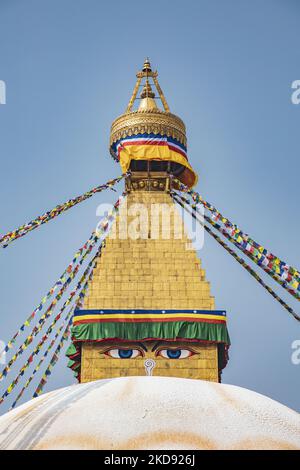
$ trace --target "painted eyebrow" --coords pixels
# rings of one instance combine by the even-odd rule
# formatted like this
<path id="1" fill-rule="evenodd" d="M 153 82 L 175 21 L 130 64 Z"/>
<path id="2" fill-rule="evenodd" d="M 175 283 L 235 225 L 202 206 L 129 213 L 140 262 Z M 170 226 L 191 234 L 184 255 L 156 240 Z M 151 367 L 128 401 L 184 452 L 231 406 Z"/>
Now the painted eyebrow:
<path id="1" fill-rule="evenodd" d="M 151 351 L 153 352 L 161 346 L 165 346 L 168 349 L 169 346 L 176 348 L 182 348 L 182 346 L 175 342 L 174 343 L 170 345 L 168 342 L 162 341 L 158 341 L 153 347 Z M 187 347 L 187 349 L 192 350 L 190 347 Z"/>
<path id="2" fill-rule="evenodd" d="M 134 346 L 138 346 L 144 350 L 145 352 L 149 352 L 148 351 L 147 347 L 142 343 L 138 342 L 136 343 L 129 343 L 129 346 L 125 344 L 124 347 L 132 349 L 134 349 Z M 120 349 L 122 349 L 122 347 L 117 348 Z"/>
<path id="3" fill-rule="evenodd" d="M 152 349 L 152 353 L 153 352 L 162 344 L 164 343 L 162 341 L 158 341 L 157 344 L 156 342 Z"/>
<path id="4" fill-rule="evenodd" d="M 146 346 L 142 343 L 136 342 L 138 343 L 129 343 L 129 347 L 126 343 L 122 346 L 124 346 L 124 349 L 134 349 L 134 346 L 138 346 L 142 348 L 145 352 L 148 352 L 148 350 Z M 118 348 L 111 346 L 107 346 L 103 352 L 106 352 L 112 349 L 122 349 L 122 347 L 118 347 Z M 100 354 L 102 353 L 101 351 Z"/>
<path id="5" fill-rule="evenodd" d="M 148 352 L 148 350 L 146 346 L 142 343 L 137 343 L 137 345 L 138 345 L 146 352 Z"/>

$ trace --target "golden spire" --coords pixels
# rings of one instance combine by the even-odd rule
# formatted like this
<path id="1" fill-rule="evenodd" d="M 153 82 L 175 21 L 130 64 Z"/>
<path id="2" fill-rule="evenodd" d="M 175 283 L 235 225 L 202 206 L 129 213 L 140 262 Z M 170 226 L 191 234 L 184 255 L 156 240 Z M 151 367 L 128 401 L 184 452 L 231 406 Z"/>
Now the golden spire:
<path id="1" fill-rule="evenodd" d="M 153 92 L 150 84 L 148 78 L 145 83 L 144 87 L 141 94 L 141 98 L 147 98 L 145 97 L 153 98 L 155 97 L 155 93 Z"/>
<path id="2" fill-rule="evenodd" d="M 110 138 L 110 152 L 113 158 L 119 162 L 124 173 L 130 169 L 132 161 L 158 161 L 168 163 L 172 173 L 187 186 L 191 187 L 197 182 L 197 176 L 188 162 L 187 153 L 186 129 L 183 121 L 177 116 L 171 113 L 167 102 L 158 81 L 158 73 L 152 69 L 148 57 L 144 62 L 142 69 L 136 74 L 137 80 L 130 100 L 125 113 L 115 119 L 112 124 Z M 136 99 L 140 100 L 138 108 L 134 108 Z M 142 135 L 143 139 L 142 149 L 139 143 Z M 163 106 L 156 105 L 159 98 Z M 142 91 L 138 98 L 139 90 Z"/>
<path id="3" fill-rule="evenodd" d="M 151 86 L 148 79 L 147 78 L 141 94 L 141 102 L 139 106 L 138 111 L 145 111 L 149 110 L 158 109 L 155 100 L 155 94 L 152 90 Z"/>
<path id="4" fill-rule="evenodd" d="M 142 71 L 145 72 L 152 72 L 150 61 L 148 57 L 147 57 L 144 63 Z"/>
<path id="5" fill-rule="evenodd" d="M 142 94 L 146 86 L 150 87 L 151 92 L 152 92 L 149 80 L 150 76 L 153 80 L 153 83 L 157 90 L 158 94 L 163 106 L 165 112 L 169 113 L 170 111 L 169 107 L 161 88 L 158 82 L 157 78 L 158 74 L 157 71 L 152 71 L 151 65 L 148 57 L 145 61 L 142 70 L 136 74 L 137 79 L 136 84 L 134 89 L 130 100 L 126 110 L 127 113 L 132 112 L 132 108 L 137 97 L 138 91 L 140 86 L 143 79 L 147 79 L 146 80 Z M 155 104 L 154 100 L 155 94 L 153 100 L 149 108 L 142 107 L 141 109 L 144 110 L 154 109 L 158 109 L 157 105 Z"/>

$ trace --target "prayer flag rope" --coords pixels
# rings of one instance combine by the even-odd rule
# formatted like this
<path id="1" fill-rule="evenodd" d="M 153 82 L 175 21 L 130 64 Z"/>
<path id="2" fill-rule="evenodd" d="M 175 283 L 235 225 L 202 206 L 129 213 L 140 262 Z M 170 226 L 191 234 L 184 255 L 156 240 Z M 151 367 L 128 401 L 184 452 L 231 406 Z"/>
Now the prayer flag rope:
<path id="1" fill-rule="evenodd" d="M 76 263 L 79 262 L 79 266 L 90 251 L 98 239 L 94 231 L 91 236 L 87 242 L 78 250 L 73 259 L 61 276 L 43 298 L 36 308 L 33 311 L 29 317 L 28 317 L 5 347 L 5 353 L 12 349 L 18 337 L 24 331 L 26 327 L 30 326 L 31 322 L 35 318 L 36 314 L 42 310 L 44 305 L 52 296 L 58 287 L 61 286 L 68 285 L 69 283 L 68 278 L 69 280 L 68 274 L 73 273 L 79 269 L 76 267 Z"/>
<path id="2" fill-rule="evenodd" d="M 64 342 L 69 337 L 65 335 L 67 330 L 71 326 L 74 312 L 75 308 L 79 308 L 82 303 L 88 289 L 89 282 L 90 282 L 93 276 L 93 268 L 89 275 L 88 279 L 85 283 L 82 289 L 76 299 L 75 306 L 71 308 L 68 314 L 65 319 L 64 323 L 61 328 L 60 327 L 55 336 L 48 347 L 37 365 L 29 378 L 26 382 L 13 403 L 11 409 L 15 408 L 16 405 L 23 395 L 25 391 L 28 387 L 34 378 L 36 373 L 40 370 L 42 364 L 47 357 L 49 353 L 53 347 L 66 321 L 70 318 L 66 329 L 64 332 L 60 342 L 54 354 L 53 357 L 58 356 L 58 354 Z M 59 347 L 60 343 L 61 347 Z"/>
<path id="3" fill-rule="evenodd" d="M 58 320 L 58 315 L 54 320 L 49 327 L 47 331 L 33 351 L 28 358 L 24 365 L 20 369 L 15 379 L 11 383 L 2 395 L 0 399 L 0 406 L 5 399 L 14 389 L 25 372 L 30 366 L 33 361 L 35 356 L 39 354 L 43 346 L 48 339 L 54 328 Z M 77 291 L 78 293 L 77 300 L 76 304 L 84 297 L 88 284 L 90 274 L 92 274 L 99 252 L 97 252 L 93 259 L 89 264 L 76 287 L 62 307 L 60 314 L 64 311 L 66 307 L 72 302 Z M 58 328 L 58 335 L 61 332 L 66 322 L 73 313 L 74 308 L 71 308 L 66 317 L 63 324 Z M 82 288 L 82 282 L 85 282 L 84 286 Z"/>
<path id="4" fill-rule="evenodd" d="M 0 399 L 0 406 L 4 400 L 11 392 L 15 387 L 25 372 L 32 362 L 35 355 L 39 354 L 40 351 L 43 345 L 48 338 L 52 331 L 54 325 L 57 321 L 59 317 L 56 317 L 41 340 L 20 370 L 17 376 L 14 380 L 9 386 L 4 393 Z M 101 220 L 97 228 L 96 233 L 99 239 L 105 233 L 114 219 L 115 215 L 118 211 L 121 200 L 121 196 L 119 198 L 108 215 Z M 102 246 L 102 244 L 99 248 L 97 253 L 89 264 L 79 282 L 75 290 L 71 293 L 69 297 L 62 307 L 61 311 L 63 311 L 67 305 L 69 305 L 73 299 L 75 292 L 81 288 L 82 283 L 86 278 L 90 274 L 88 273 L 92 274 L 95 264 Z M 85 294 L 79 292 L 79 300 L 83 298 Z"/>
<path id="5" fill-rule="evenodd" d="M 13 403 L 10 408 L 10 410 L 14 408 L 17 404 L 32 381 L 34 379 L 35 375 L 39 370 L 42 364 L 47 357 L 49 353 L 53 347 L 55 343 L 57 338 L 61 332 L 62 328 L 60 328 L 53 339 L 45 352 L 43 356 L 35 368 L 32 374 L 26 382 Z M 70 326 L 72 322 L 72 318 L 71 318 L 68 324 L 68 328 Z M 74 307 L 73 306 L 72 311 L 73 312 L 74 311 Z"/>
<path id="6" fill-rule="evenodd" d="M 91 197 L 95 194 L 112 187 L 123 179 L 126 175 L 126 173 L 116 178 L 108 181 L 104 184 L 91 189 L 85 193 L 81 195 L 69 200 L 62 204 L 56 206 L 56 207 L 49 211 L 12 231 L 7 233 L 0 237 L 0 246 L 5 249 L 9 244 L 17 239 L 22 237 L 31 231 L 39 227 L 57 216 L 73 207 L 79 203 Z"/>
<path id="7" fill-rule="evenodd" d="M 12 366 L 28 347 L 32 342 L 34 338 L 42 329 L 46 321 L 50 317 L 58 302 L 62 297 L 66 289 L 77 274 L 78 270 L 84 259 L 82 257 L 81 263 L 77 265 L 72 275 L 68 278 L 66 282 L 46 311 L 41 317 L 37 325 L 33 329 L 30 334 L 25 340 L 23 344 L 19 347 L 18 351 L 12 357 L 0 374 L 0 380 L 7 376 L 10 371 Z M 54 319 L 43 338 L 47 339 L 47 338 L 51 332 L 53 327 L 61 317 L 62 314 L 65 309 L 71 302 L 82 282 L 87 275 L 94 261 L 95 257 L 94 257 L 86 269 L 76 288 L 71 292 L 68 298 L 64 303 L 63 306 L 58 314 Z M 101 245 L 95 256 L 99 256 L 101 249 Z"/>
<path id="8" fill-rule="evenodd" d="M 204 214 L 204 219 L 224 236 L 228 240 L 238 248 L 248 257 L 256 264 L 259 266 L 277 282 L 283 287 L 290 293 L 299 300 L 300 298 L 300 292 L 291 290 L 283 280 L 275 278 L 264 265 L 260 265 L 256 257 L 252 256 L 252 255 L 249 251 L 245 250 L 243 246 L 235 239 L 231 237 L 229 233 L 219 224 L 209 217 Z M 183 202 L 191 206 L 197 213 L 197 204 L 193 204 L 190 200 L 175 192 L 174 192 Z"/>
<path id="9" fill-rule="evenodd" d="M 51 375 L 53 369 L 57 362 L 59 358 L 59 354 L 64 345 L 65 342 L 69 339 L 70 333 L 70 322 L 63 334 L 62 338 L 55 351 L 45 372 L 33 395 L 33 399 L 37 397 L 42 393 L 43 389 L 47 382 L 48 377 Z"/>
<path id="10" fill-rule="evenodd" d="M 93 231 L 90 237 L 87 241 L 75 254 L 71 262 L 61 276 L 42 299 L 41 301 L 31 314 L 25 321 L 18 330 L 12 338 L 8 342 L 4 350 L 6 352 L 12 349 L 15 343 L 17 338 L 22 334 L 26 327 L 30 326 L 31 322 L 35 318 L 36 314 L 42 310 L 45 303 L 51 298 L 55 291 L 58 287 L 63 285 L 67 282 L 67 275 L 74 269 L 74 265 L 79 262 L 79 260 L 87 255 L 90 248 L 104 235 L 108 228 L 110 223 L 114 219 L 114 215 L 118 210 L 121 199 L 119 196 L 119 198 L 108 215 L 101 220 L 99 225 L 96 231 Z"/>
<path id="11" fill-rule="evenodd" d="M 201 195 L 193 190 L 184 185 L 179 180 L 175 179 L 174 180 L 180 190 L 190 195 L 195 203 L 200 203 L 212 213 L 212 217 L 215 222 L 220 221 L 224 226 L 228 234 L 238 242 L 243 251 L 249 253 L 252 259 L 256 257 L 258 266 L 265 270 L 276 281 L 280 280 L 284 283 L 281 284 L 288 292 L 296 297 L 295 293 L 300 293 L 300 275 L 297 269 L 289 265 L 278 257 L 273 254 L 268 250 L 240 230 L 236 225 L 232 223 L 225 217 L 212 205 L 203 199 Z"/>
<path id="12" fill-rule="evenodd" d="M 33 395 L 33 399 L 37 397 L 42 393 L 43 389 L 47 382 L 48 378 L 51 374 L 53 369 L 57 362 L 59 358 L 59 354 L 64 344 L 70 337 L 72 318 L 66 328 L 61 339 L 61 340 L 56 349 L 44 374 L 43 375 Z M 80 308 L 79 307 L 80 302 L 82 303 L 87 290 L 88 284 L 91 280 L 93 276 L 93 269 L 90 274 L 89 279 L 85 285 L 83 289 L 83 295 L 81 295 L 81 299 L 77 302 L 76 307 Z M 12 409 L 16 404 L 19 398 L 18 397 L 12 406 Z M 35 370 L 32 375 L 33 377 Z"/>
<path id="13" fill-rule="evenodd" d="M 224 249 L 235 258 L 237 262 L 243 266 L 257 281 L 260 284 L 272 295 L 272 297 L 280 303 L 297 321 L 300 321 L 300 316 L 282 299 L 273 291 L 271 287 L 267 285 L 255 271 L 239 256 L 216 234 L 206 225 L 200 220 L 196 216 L 197 211 L 194 208 L 192 213 L 188 210 L 184 203 L 173 194 L 173 199 L 182 207 L 189 213 L 191 214 L 193 218 L 197 220 L 204 228 Z"/>

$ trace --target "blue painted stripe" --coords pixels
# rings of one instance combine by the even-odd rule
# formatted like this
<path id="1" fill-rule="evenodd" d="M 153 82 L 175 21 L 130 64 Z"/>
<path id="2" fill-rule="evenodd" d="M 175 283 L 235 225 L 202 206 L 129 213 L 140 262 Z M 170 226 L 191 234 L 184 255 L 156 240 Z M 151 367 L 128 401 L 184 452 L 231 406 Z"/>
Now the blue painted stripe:
<path id="1" fill-rule="evenodd" d="M 226 317 L 226 310 L 186 310 L 188 309 L 180 310 L 160 310 L 138 309 L 115 310 L 111 309 L 94 309 L 86 310 L 76 309 L 73 316 L 80 316 L 98 314 L 96 315 L 103 314 L 145 314 L 183 314 L 181 313 L 189 314 L 187 313 L 196 314 L 217 315 L 221 315 Z"/>

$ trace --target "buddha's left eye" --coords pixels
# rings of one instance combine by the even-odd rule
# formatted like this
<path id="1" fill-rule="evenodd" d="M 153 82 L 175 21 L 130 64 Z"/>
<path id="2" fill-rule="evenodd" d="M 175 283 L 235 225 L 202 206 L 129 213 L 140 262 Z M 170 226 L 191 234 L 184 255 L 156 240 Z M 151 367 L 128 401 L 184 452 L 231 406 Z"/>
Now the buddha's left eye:
<path id="1" fill-rule="evenodd" d="M 190 350 L 186 349 L 184 349 L 176 348 L 178 349 L 172 348 L 168 349 L 162 349 L 157 352 L 157 355 L 168 359 L 183 359 L 192 356 L 194 353 Z"/>
<path id="2" fill-rule="evenodd" d="M 135 357 L 142 356 L 142 352 L 140 350 L 136 349 L 131 349 L 128 348 L 124 349 L 111 349 L 105 352 L 105 354 L 113 358 L 128 359 L 137 358 Z"/>

